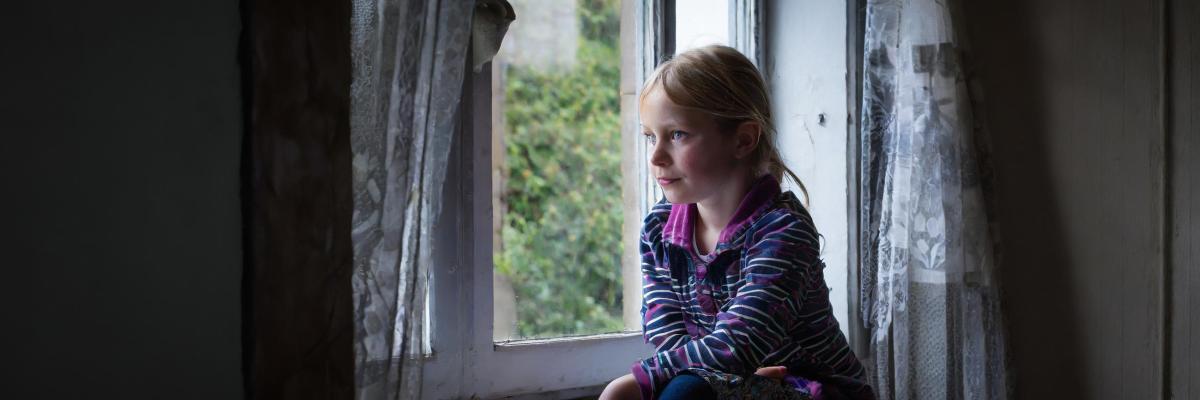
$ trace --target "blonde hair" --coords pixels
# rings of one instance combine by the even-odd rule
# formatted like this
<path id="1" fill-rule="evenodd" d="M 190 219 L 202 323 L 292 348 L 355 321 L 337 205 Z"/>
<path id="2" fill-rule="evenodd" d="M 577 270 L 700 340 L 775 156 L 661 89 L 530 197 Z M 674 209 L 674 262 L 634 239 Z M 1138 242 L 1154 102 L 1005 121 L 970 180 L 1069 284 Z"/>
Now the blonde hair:
<path id="1" fill-rule="evenodd" d="M 810 199 L 806 188 L 798 176 L 785 165 L 776 144 L 777 132 L 773 123 L 769 94 L 763 78 L 758 70 L 749 59 L 733 48 L 721 45 L 708 45 L 683 52 L 659 65 L 645 83 L 639 96 L 639 104 L 643 103 L 646 96 L 656 86 L 662 88 L 669 99 L 678 105 L 698 109 L 713 116 L 723 131 L 731 132 L 740 124 L 747 121 L 757 122 L 761 129 L 757 148 L 751 153 L 752 171 L 756 177 L 769 173 L 781 184 L 784 177 L 790 178 L 804 194 L 806 208 Z"/>

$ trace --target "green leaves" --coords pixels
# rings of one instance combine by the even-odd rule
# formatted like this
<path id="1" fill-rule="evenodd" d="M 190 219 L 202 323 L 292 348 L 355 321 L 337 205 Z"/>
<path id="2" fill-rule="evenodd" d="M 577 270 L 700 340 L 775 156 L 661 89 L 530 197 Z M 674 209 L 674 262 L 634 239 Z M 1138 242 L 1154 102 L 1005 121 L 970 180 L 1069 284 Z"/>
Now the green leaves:
<path id="1" fill-rule="evenodd" d="M 623 329 L 620 271 L 622 210 L 620 161 L 619 62 L 616 39 L 619 27 L 619 5 L 613 0 L 582 0 L 579 9 L 582 32 L 574 68 L 543 71 L 511 65 L 506 72 L 505 112 L 506 124 L 506 161 L 504 199 L 507 208 L 502 227 L 503 251 L 495 256 L 496 272 L 509 276 L 517 296 L 518 336 L 529 338 L 619 331 Z"/>

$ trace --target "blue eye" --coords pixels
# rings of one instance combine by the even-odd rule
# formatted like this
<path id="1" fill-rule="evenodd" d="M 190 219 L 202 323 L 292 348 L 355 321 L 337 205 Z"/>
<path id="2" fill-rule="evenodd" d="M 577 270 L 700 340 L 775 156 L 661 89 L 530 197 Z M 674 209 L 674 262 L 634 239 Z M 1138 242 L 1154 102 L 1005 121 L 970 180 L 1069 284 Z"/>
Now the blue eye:
<path id="1" fill-rule="evenodd" d="M 672 138 L 673 140 L 677 140 L 682 139 L 682 138 L 687 136 L 688 134 L 689 133 L 677 130 L 672 132 Z"/>
<path id="2" fill-rule="evenodd" d="M 654 144 L 656 140 L 655 135 L 651 133 L 642 133 L 649 144 Z"/>

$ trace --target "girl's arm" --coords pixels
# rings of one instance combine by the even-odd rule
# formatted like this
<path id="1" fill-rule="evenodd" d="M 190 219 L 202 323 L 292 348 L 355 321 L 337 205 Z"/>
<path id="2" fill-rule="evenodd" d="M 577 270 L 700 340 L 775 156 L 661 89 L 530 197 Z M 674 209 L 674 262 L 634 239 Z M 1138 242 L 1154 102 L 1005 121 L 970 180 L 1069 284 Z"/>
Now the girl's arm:
<path id="1" fill-rule="evenodd" d="M 712 333 L 697 340 L 692 340 L 677 348 L 661 351 L 633 366 L 633 374 L 638 381 L 644 399 L 650 400 L 658 389 L 681 371 L 691 368 L 700 368 L 742 375 L 748 375 L 763 364 L 764 357 L 783 349 L 785 345 L 803 351 L 800 345 L 786 340 L 787 329 L 799 316 L 810 268 L 818 260 L 817 243 L 810 223 L 788 214 L 758 231 L 768 233 L 758 240 L 748 252 L 746 265 L 742 271 L 742 276 L 746 281 L 725 311 L 718 314 L 718 321 Z"/>
<path id="2" fill-rule="evenodd" d="M 656 352 L 660 352 L 675 349 L 687 343 L 691 340 L 683 319 L 682 303 L 673 290 L 670 273 L 666 268 L 659 267 L 654 259 L 655 254 L 647 233 L 643 232 L 640 248 L 642 261 L 641 266 L 643 281 L 643 297 L 641 311 L 645 341 L 655 346 Z"/>

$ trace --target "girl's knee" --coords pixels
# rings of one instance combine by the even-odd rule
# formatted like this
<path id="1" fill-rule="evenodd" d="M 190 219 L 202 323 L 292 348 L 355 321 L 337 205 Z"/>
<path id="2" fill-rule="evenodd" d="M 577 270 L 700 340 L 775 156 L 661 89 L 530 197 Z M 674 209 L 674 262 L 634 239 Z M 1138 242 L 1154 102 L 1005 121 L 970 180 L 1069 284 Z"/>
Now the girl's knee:
<path id="1" fill-rule="evenodd" d="M 670 379 L 659 397 L 662 400 L 702 399 L 709 400 L 716 400 L 716 393 L 703 378 L 692 374 L 682 374 Z"/>
<path id="2" fill-rule="evenodd" d="M 641 396 L 640 389 L 635 378 L 631 373 L 617 378 L 610 382 L 601 394 L 598 400 L 640 400 Z"/>

